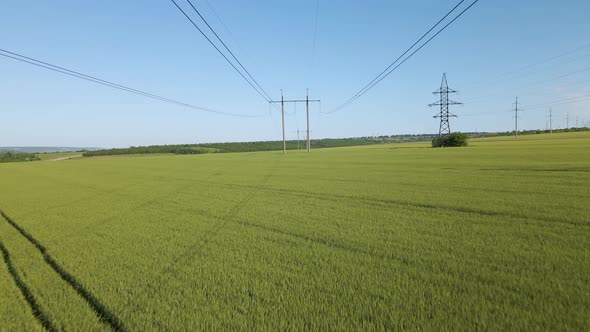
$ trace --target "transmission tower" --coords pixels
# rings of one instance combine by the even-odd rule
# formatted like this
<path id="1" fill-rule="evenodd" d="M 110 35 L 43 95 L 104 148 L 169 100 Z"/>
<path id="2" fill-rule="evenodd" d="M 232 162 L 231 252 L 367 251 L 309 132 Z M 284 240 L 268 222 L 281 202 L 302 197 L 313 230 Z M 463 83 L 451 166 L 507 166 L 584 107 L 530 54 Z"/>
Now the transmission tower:
<path id="1" fill-rule="evenodd" d="M 436 118 L 440 118 L 439 137 L 451 134 L 449 119 L 451 117 L 457 117 L 457 116 L 449 112 L 449 105 L 462 105 L 462 103 L 453 101 L 448 98 L 449 93 L 457 93 L 457 91 L 449 88 L 447 83 L 446 74 L 444 72 L 441 83 L 441 87 L 437 90 L 432 93 L 439 96 L 439 101 L 428 105 L 429 107 L 436 106 L 440 106 L 440 110 L 438 114 L 432 117 Z"/>

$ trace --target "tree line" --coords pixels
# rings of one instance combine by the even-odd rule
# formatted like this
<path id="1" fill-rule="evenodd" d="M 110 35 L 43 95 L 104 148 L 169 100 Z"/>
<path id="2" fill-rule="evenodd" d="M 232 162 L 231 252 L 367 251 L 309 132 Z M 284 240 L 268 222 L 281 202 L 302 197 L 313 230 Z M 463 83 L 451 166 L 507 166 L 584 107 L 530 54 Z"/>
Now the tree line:
<path id="1" fill-rule="evenodd" d="M 136 154 L 148 154 L 161 153 L 184 154 L 220 153 L 243 152 L 274 151 L 283 150 L 283 141 L 258 141 L 256 142 L 236 142 L 214 143 L 189 144 L 175 145 L 157 145 L 138 147 L 120 148 L 90 151 L 84 152 L 84 157 L 113 155 Z M 327 148 L 376 144 L 413 142 L 430 141 L 434 135 L 395 135 L 393 136 L 365 137 L 352 138 L 320 139 L 311 140 L 311 144 L 312 148 Z M 305 149 L 306 140 L 290 140 L 286 142 L 287 150 Z"/>
<path id="2" fill-rule="evenodd" d="M 35 154 L 31 153 L 9 152 L 0 152 L 0 163 L 11 162 L 23 162 L 40 160 L 40 158 Z"/>

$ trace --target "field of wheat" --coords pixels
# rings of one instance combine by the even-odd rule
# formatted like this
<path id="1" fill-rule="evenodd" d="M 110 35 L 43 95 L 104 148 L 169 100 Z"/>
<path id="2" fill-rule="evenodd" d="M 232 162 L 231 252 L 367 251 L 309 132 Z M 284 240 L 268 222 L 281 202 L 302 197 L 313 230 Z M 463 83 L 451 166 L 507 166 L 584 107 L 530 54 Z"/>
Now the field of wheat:
<path id="1" fill-rule="evenodd" d="M 440 329 L 585 330 L 590 324 L 590 135 L 581 133 L 512 140 L 475 139 L 469 147 L 433 149 L 424 144 L 396 144 L 314 150 L 310 153 L 293 151 L 285 157 L 279 152 L 186 155 L 118 156 L 0 165 L 0 247 L 4 261 L 0 265 L 0 330 L 76 330 L 315 329 Z"/>

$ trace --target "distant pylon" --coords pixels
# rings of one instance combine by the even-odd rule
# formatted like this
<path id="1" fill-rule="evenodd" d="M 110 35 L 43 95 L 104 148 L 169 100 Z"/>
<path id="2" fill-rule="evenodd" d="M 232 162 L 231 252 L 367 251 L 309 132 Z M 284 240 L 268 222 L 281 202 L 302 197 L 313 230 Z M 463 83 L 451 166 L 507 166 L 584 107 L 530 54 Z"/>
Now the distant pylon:
<path id="1" fill-rule="evenodd" d="M 515 118 L 515 127 L 514 131 L 515 139 L 518 139 L 518 118 L 519 120 L 518 111 L 519 111 L 518 104 L 518 98 L 517 96 L 514 104 L 515 106 L 514 112 L 515 110 L 514 120 Z"/>
<path id="2" fill-rule="evenodd" d="M 449 93 L 457 93 L 457 91 L 449 88 L 447 83 L 446 74 L 445 72 L 442 78 L 441 87 L 437 90 L 432 93 L 439 96 L 439 101 L 428 105 L 429 107 L 436 106 L 440 106 L 440 110 L 438 114 L 432 117 L 436 118 L 440 118 L 439 136 L 449 135 L 451 133 L 449 119 L 451 117 L 457 117 L 457 116 L 449 112 L 449 105 L 460 105 L 463 103 L 456 102 L 449 99 Z"/>
<path id="3" fill-rule="evenodd" d="M 553 108 L 550 107 L 549 110 L 549 133 L 553 134 Z"/>

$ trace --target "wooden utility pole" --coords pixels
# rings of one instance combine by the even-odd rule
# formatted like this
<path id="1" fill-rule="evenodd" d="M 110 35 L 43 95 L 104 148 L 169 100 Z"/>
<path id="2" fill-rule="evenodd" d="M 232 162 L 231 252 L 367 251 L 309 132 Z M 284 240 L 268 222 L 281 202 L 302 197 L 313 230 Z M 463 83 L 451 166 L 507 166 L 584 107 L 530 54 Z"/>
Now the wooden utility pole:
<path id="1" fill-rule="evenodd" d="M 552 134 L 553 134 L 553 110 L 550 106 L 549 111 L 549 133 Z"/>
<path id="2" fill-rule="evenodd" d="M 306 96 L 306 107 L 307 125 L 307 135 L 306 139 L 307 143 L 307 152 L 310 152 L 311 147 L 310 144 L 310 135 L 309 116 L 309 96 L 308 91 L 307 89 Z"/>
<path id="3" fill-rule="evenodd" d="M 301 139 L 302 129 L 301 131 L 298 127 L 296 131 L 292 131 L 293 134 L 294 132 L 297 136 L 297 150 L 300 150 L 304 148 L 304 146 L 301 141 Z"/>
<path id="4" fill-rule="evenodd" d="M 282 127 L 283 145 L 283 154 L 286 155 L 286 145 L 285 128 L 285 124 L 284 117 L 285 119 L 284 106 L 284 101 L 283 94 L 281 94 L 281 104 L 282 122 Z"/>
<path id="5" fill-rule="evenodd" d="M 518 97 L 516 97 L 515 108 L 515 139 L 518 139 Z"/>

